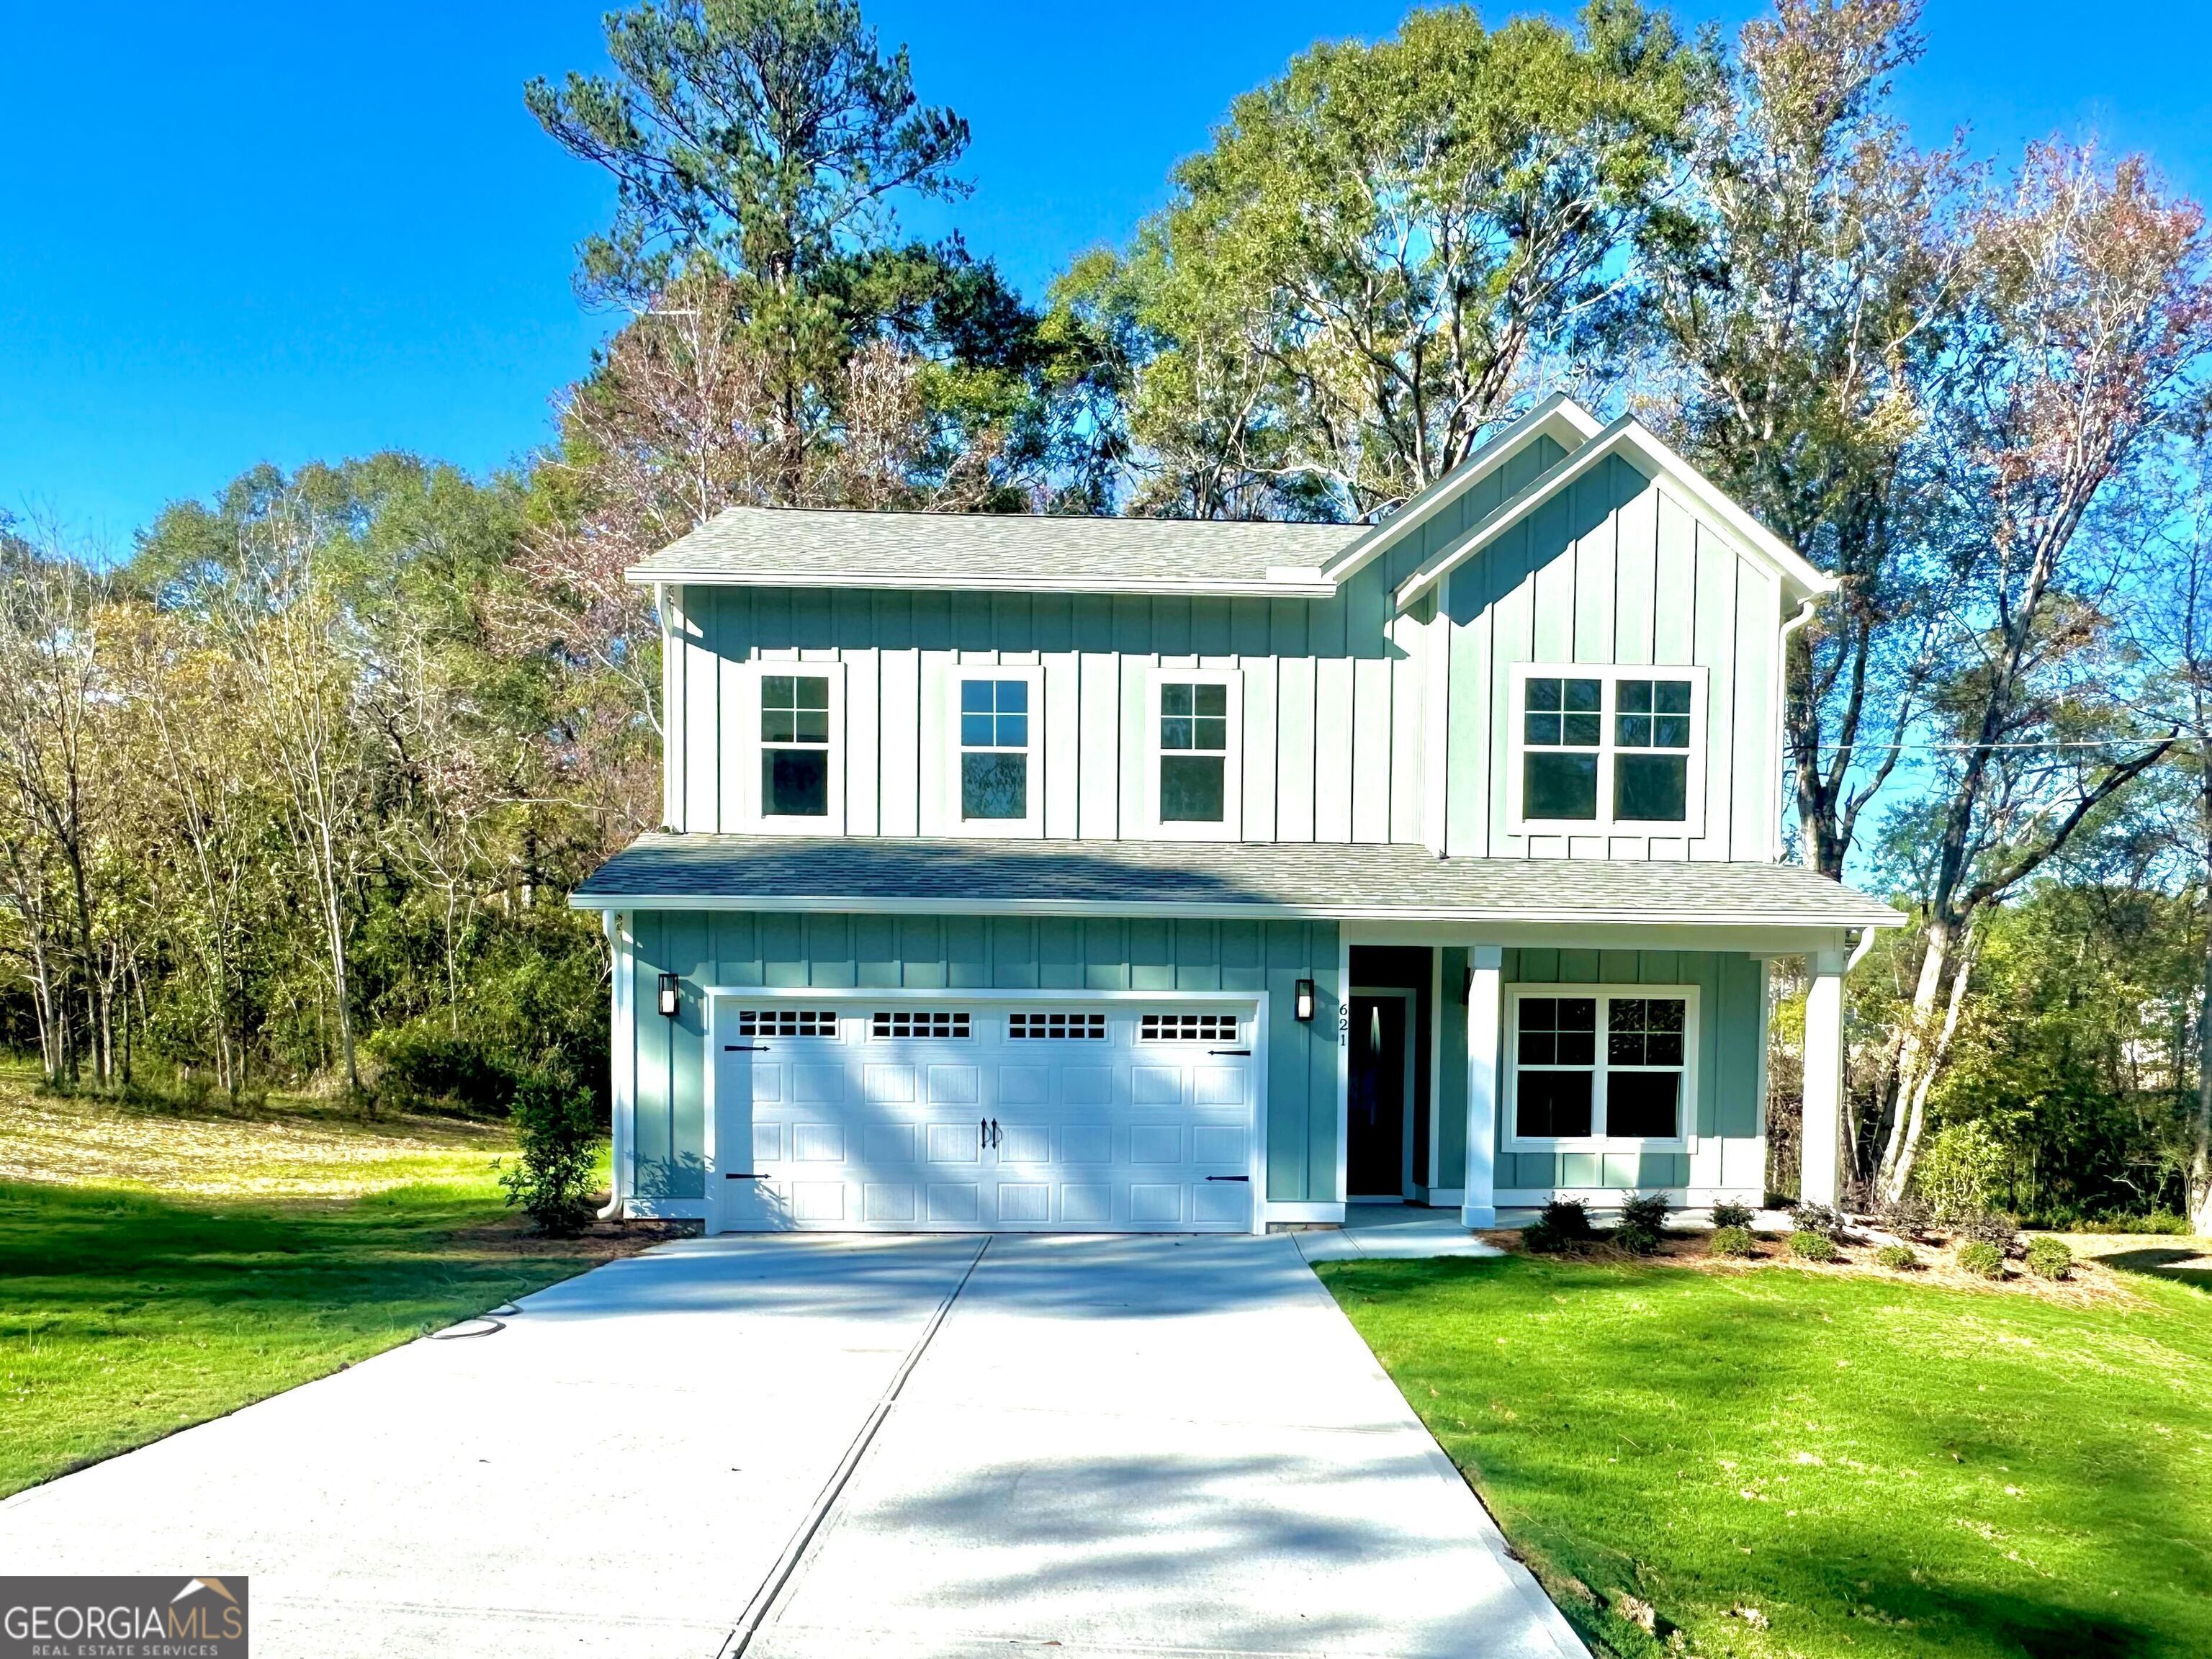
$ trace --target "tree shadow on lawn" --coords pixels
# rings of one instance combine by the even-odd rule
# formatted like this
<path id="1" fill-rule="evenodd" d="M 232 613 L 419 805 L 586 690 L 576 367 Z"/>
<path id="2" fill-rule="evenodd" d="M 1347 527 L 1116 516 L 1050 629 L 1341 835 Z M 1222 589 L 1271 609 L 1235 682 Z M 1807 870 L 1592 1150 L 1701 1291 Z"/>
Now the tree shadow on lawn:
<path id="1" fill-rule="evenodd" d="M 2203 1291 L 2212 1291 L 2212 1260 L 2204 1250 L 2191 1248 L 2147 1247 L 2094 1257 L 2100 1265 L 2189 1285 Z"/>

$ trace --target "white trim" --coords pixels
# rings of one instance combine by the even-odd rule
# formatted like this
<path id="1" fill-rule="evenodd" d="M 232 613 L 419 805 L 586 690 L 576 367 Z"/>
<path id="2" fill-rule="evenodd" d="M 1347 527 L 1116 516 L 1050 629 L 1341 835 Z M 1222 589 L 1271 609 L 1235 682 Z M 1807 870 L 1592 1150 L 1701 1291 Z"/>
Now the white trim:
<path id="1" fill-rule="evenodd" d="M 1346 1205 L 1341 1201 L 1308 1202 L 1275 1201 L 1266 1205 L 1266 1222 L 1310 1224 L 1341 1224 L 1345 1219 Z"/>
<path id="2" fill-rule="evenodd" d="M 1526 1216 L 1506 1219 L 1503 1212 L 1510 1210 L 1538 1210 L 1552 1200 L 1579 1199 L 1596 1211 L 1616 1210 L 1625 1199 L 1641 1192 L 1658 1192 L 1676 1209 L 1705 1208 L 1717 1202 L 1741 1202 L 1758 1209 L 1765 1206 L 1765 1192 L 1758 1186 L 1727 1186 L 1708 1187 L 1693 1185 L 1663 1188 L 1584 1187 L 1499 1189 L 1495 1195 L 1500 1226 L 1526 1225 Z"/>
<path id="3" fill-rule="evenodd" d="M 1434 1203 L 1433 1194 L 1441 1175 L 1440 1148 L 1443 1109 L 1441 1064 L 1443 998 L 1443 946 L 1430 946 L 1430 1045 L 1426 1058 L 1429 1085 L 1428 1158 L 1419 1185 L 1427 1202 Z"/>
<path id="4" fill-rule="evenodd" d="M 1036 839 L 1043 836 L 1047 761 L 1045 743 L 1045 671 L 1041 665 L 999 665 L 941 661 L 932 658 L 929 667 L 937 679 L 935 703 L 940 722 L 937 741 L 942 789 L 942 823 L 924 828 L 924 833 L 963 839 Z M 1027 686 L 1029 742 L 1023 752 L 1027 757 L 1027 811 L 1021 819 L 966 820 L 963 816 L 963 757 L 966 750 L 960 723 L 963 683 L 971 680 L 1018 681 Z M 923 729 L 927 743 L 930 726 L 925 717 Z"/>
<path id="5" fill-rule="evenodd" d="M 690 1219 L 709 1220 L 709 1200 L 690 1200 L 645 1197 L 635 1197 L 625 1200 L 625 1213 L 628 1218 L 640 1219 Z"/>
<path id="6" fill-rule="evenodd" d="M 846 774 L 853 758 L 849 751 L 846 714 L 846 665 L 841 660 L 753 658 L 732 665 L 738 680 L 734 738 L 727 728 L 723 732 L 724 765 L 738 768 L 741 824 L 746 832 L 781 836 L 842 836 L 846 832 Z M 762 681 L 770 676 L 823 678 L 827 683 L 829 702 L 827 813 L 820 817 L 769 816 L 764 811 L 762 793 Z"/>
<path id="7" fill-rule="evenodd" d="M 1348 1194 L 1349 1042 L 1352 992 L 1351 941 L 1340 929 L 1337 973 L 1335 977 L 1337 1057 L 1334 1097 L 1334 1170 L 1331 1192 L 1336 1202 L 1344 1203 Z"/>
<path id="8" fill-rule="evenodd" d="M 1696 1126 L 1700 1051 L 1699 987 L 1693 984 L 1560 983 L 1521 981 L 1504 988 L 1501 1031 L 1504 1150 L 1544 1153 L 1628 1153 L 1650 1152 L 1694 1153 L 1699 1146 Z M 1606 1134 L 1606 1007 L 1612 999 L 1676 998 L 1684 1000 L 1684 1059 L 1677 1116 L 1681 1132 L 1674 1137 L 1622 1137 Z M 1518 1018 L 1520 1004 L 1528 998 L 1546 1000 L 1587 996 L 1598 1000 L 1592 1068 L 1592 1135 L 1575 1137 L 1522 1136 L 1517 1129 Z"/>
<path id="9" fill-rule="evenodd" d="M 1333 582 L 1299 576 L 1281 580 L 1217 579 L 1183 580 L 1066 576 L 1042 572 L 1034 576 L 1007 577 L 897 572 L 811 572 L 748 570 L 729 568 L 665 566 L 644 563 L 625 568 L 624 581 L 633 585 L 663 583 L 739 587 L 883 589 L 902 591 L 1121 594 L 1179 594 L 1200 596 L 1332 599 L 1339 590 Z M 1273 569 L 1306 571 L 1310 567 L 1269 567 Z"/>
<path id="10" fill-rule="evenodd" d="M 1141 738 L 1142 771 L 1139 836 L 1143 839 L 1176 841 L 1236 841 L 1241 839 L 1243 743 L 1243 677 L 1242 669 L 1145 665 L 1145 725 Z M 1162 821 L 1159 815 L 1160 772 L 1164 752 L 1160 745 L 1161 687 L 1167 683 L 1224 686 L 1225 690 L 1226 748 L 1224 753 L 1224 817 L 1217 822 Z"/>
<path id="11" fill-rule="evenodd" d="M 1703 665 L 1516 663 L 1510 672 L 1506 752 L 1508 834 L 1600 836 L 1610 839 L 1697 839 L 1704 836 L 1708 733 L 1706 730 L 1708 672 Z M 1533 678 L 1595 679 L 1601 683 L 1597 785 L 1598 816 L 1589 819 L 1534 819 L 1523 816 L 1523 799 L 1527 684 Z M 1621 750 L 1615 722 L 1619 684 L 1626 680 L 1686 681 L 1690 684 L 1689 746 L 1686 750 Z M 1674 821 L 1617 820 L 1611 814 L 1616 760 L 1620 753 L 1684 754 L 1686 763 L 1686 818 Z"/>
<path id="12" fill-rule="evenodd" d="M 1604 429 L 1599 422 L 1566 393 L 1551 394 L 1481 445 L 1461 464 L 1412 497 L 1322 568 L 1340 585 L 1540 437 L 1548 435 L 1571 455 Z"/>
<path id="13" fill-rule="evenodd" d="M 1400 585 L 1393 598 L 1400 612 L 1503 535 L 1510 527 L 1609 456 L 1626 449 L 1638 453 L 1655 485 L 1668 485 L 1738 553 L 1771 571 L 1802 594 L 1823 595 L 1837 591 L 1837 580 L 1823 574 L 1727 496 L 1632 416 L 1623 415 L 1495 508 L 1447 556 L 1414 572 Z"/>
<path id="14" fill-rule="evenodd" d="M 1268 1076 L 1272 1069 L 1271 1038 L 1272 992 L 1263 992 L 1255 996 L 1253 1005 L 1252 1132 L 1248 1174 L 1250 1199 L 1250 1232 L 1255 1236 L 1265 1234 L 1266 1225 L 1267 1167 L 1267 1148 L 1269 1123 Z"/>

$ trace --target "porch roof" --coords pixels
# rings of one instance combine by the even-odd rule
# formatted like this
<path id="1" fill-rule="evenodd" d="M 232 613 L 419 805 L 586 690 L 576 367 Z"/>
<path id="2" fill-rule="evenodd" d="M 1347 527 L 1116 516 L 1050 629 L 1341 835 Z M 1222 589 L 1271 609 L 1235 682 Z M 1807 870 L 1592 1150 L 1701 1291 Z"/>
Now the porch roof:
<path id="1" fill-rule="evenodd" d="M 1905 918 L 1890 905 L 1797 866 L 1753 863 L 1441 858 L 1420 845 L 1100 840 L 991 840 L 647 834 L 594 872 L 569 899 L 574 908 L 599 910 L 690 909 L 1118 915 L 1860 928 L 1902 925 Z"/>

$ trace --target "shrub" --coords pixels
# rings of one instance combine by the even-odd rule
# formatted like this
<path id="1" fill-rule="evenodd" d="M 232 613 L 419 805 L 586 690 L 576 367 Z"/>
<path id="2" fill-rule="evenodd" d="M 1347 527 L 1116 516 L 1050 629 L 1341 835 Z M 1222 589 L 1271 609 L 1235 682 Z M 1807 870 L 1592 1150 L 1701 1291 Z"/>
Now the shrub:
<path id="1" fill-rule="evenodd" d="M 483 1044 L 423 1020 L 375 1032 L 364 1046 L 380 1068 L 376 1087 L 380 1103 L 395 1109 L 493 1115 L 507 1109 L 517 1089 L 517 1073 Z"/>
<path id="2" fill-rule="evenodd" d="M 1892 1243 L 1881 1247 L 1875 1252 L 1874 1260 L 1880 1266 L 1897 1271 L 1908 1271 L 1918 1267 L 1917 1254 L 1909 1246 L 1900 1243 Z"/>
<path id="3" fill-rule="evenodd" d="M 1952 1221 L 1951 1229 L 1955 1243 L 1978 1242 L 1989 1243 L 2002 1254 L 2008 1252 L 2014 1242 L 2017 1230 L 2010 1218 L 1985 1211 L 1973 1211 L 1962 1213 Z"/>
<path id="4" fill-rule="evenodd" d="M 1833 1262 L 1840 1259 L 1841 1252 L 1834 1239 L 1826 1232 L 1802 1229 L 1792 1233 L 1788 1243 L 1792 1255 L 1801 1260 L 1815 1262 Z"/>
<path id="5" fill-rule="evenodd" d="M 1569 1243 L 1587 1242 L 1594 1234 L 1586 1201 L 1577 1199 L 1551 1200 L 1546 1204 L 1535 1224 L 1547 1226 Z"/>
<path id="6" fill-rule="evenodd" d="M 1621 1203 L 1620 1215 L 1622 1227 L 1638 1227 L 1656 1236 L 1664 1231 L 1671 1209 L 1663 1193 L 1656 1192 L 1648 1194 L 1631 1194 Z"/>
<path id="7" fill-rule="evenodd" d="M 2010 1155 L 1994 1129 L 1985 1121 L 1969 1121 L 1947 1124 L 1925 1143 L 1914 1166 L 1913 1180 L 1939 1217 L 1946 1220 L 1988 1209 L 2008 1171 Z"/>
<path id="8" fill-rule="evenodd" d="M 1800 1204 L 1792 1207 L 1795 1232 L 1818 1234 L 1834 1243 L 1843 1240 L 1848 1229 L 1847 1220 L 1841 1212 L 1831 1206 L 1815 1204 Z"/>
<path id="9" fill-rule="evenodd" d="M 1885 1230 L 1907 1238 L 1923 1237 L 1932 1229 L 1936 1219 L 1933 1206 L 1919 1194 L 1909 1192 L 1899 1197 L 1884 1200 L 1875 1208 L 1875 1218 Z"/>
<path id="10" fill-rule="evenodd" d="M 1751 1206 L 1723 1200 L 1711 1207 L 1711 1218 L 1715 1229 L 1749 1231 L 1756 1218 L 1756 1212 Z"/>
<path id="11" fill-rule="evenodd" d="M 589 1093 L 544 1073 L 532 1072 L 520 1079 L 514 1089 L 510 1110 L 519 1141 L 520 1161 L 500 1176 L 510 1205 L 524 1207 L 542 1232 L 559 1236 L 580 1232 L 590 1219 L 599 1131 Z"/>
<path id="12" fill-rule="evenodd" d="M 2005 1271 L 2004 1252 L 1997 1246 L 1985 1240 L 1976 1239 L 1961 1244 L 1957 1250 L 1955 1258 L 1957 1264 L 1963 1271 L 1979 1277 L 1994 1279 L 2003 1278 Z"/>
<path id="13" fill-rule="evenodd" d="M 1545 1254 L 1558 1254 L 1570 1249 L 1573 1243 L 1547 1221 L 1540 1218 L 1526 1225 L 1520 1235 L 1523 1248 L 1532 1252 Z"/>
<path id="14" fill-rule="evenodd" d="M 1754 1254 L 1754 1236 L 1747 1226 L 1737 1224 L 1717 1226 L 1710 1238 L 1711 1253 L 1717 1256 L 1739 1259 L 1751 1258 Z"/>
<path id="15" fill-rule="evenodd" d="M 2030 1273 L 2043 1279 L 2056 1280 L 2069 1279 L 2075 1259 L 2069 1246 L 2064 1241 L 2051 1236 L 2039 1236 L 2029 1240 L 2026 1251 L 2026 1265 Z"/>
<path id="16" fill-rule="evenodd" d="M 1647 1255 L 1655 1253 L 1660 1242 L 1660 1235 L 1655 1231 L 1637 1222 L 1625 1221 L 1609 1234 L 1609 1242 L 1620 1249 L 1634 1255 Z"/>

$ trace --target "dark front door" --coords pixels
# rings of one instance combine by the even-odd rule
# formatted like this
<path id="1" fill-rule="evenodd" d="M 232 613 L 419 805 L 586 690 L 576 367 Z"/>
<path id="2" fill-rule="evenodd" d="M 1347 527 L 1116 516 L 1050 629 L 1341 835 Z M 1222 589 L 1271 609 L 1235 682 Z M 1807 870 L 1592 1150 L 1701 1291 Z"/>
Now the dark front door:
<path id="1" fill-rule="evenodd" d="M 1347 1185 L 1352 1198 L 1404 1195 L 1405 1134 L 1407 1109 L 1407 1055 L 1409 997 L 1355 995 L 1351 1006 L 1352 1035 L 1347 1147 Z"/>

